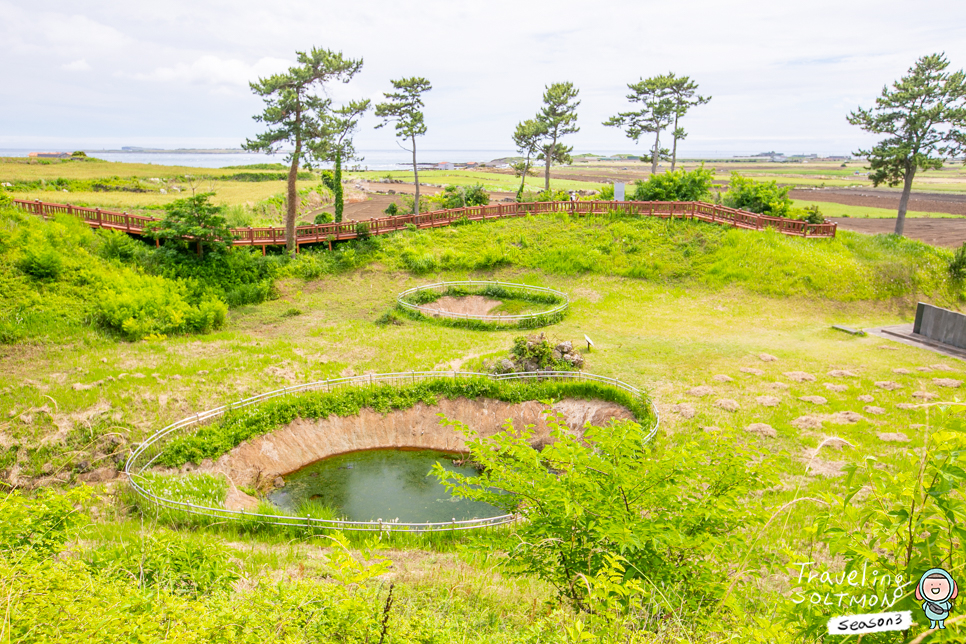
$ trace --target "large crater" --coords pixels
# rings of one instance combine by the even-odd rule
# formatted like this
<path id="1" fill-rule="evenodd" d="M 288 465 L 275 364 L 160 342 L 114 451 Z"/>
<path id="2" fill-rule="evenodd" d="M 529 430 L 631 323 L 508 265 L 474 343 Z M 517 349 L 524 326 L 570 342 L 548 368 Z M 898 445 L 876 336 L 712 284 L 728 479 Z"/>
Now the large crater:
<path id="1" fill-rule="evenodd" d="M 276 479 L 330 456 L 361 450 L 385 448 L 416 448 L 455 452 L 465 452 L 465 438 L 461 432 L 443 423 L 441 415 L 452 421 L 458 421 L 487 437 L 502 431 L 508 419 L 517 431 L 532 424 L 532 443 L 536 448 L 546 444 L 551 438 L 546 416 L 547 404 L 535 401 L 511 403 L 490 399 L 444 399 L 436 405 L 417 404 L 412 407 L 383 414 L 366 408 L 358 415 L 317 419 L 298 419 L 271 432 L 242 443 L 213 462 L 206 461 L 198 471 L 224 473 L 237 486 L 265 487 Z M 570 430 L 580 437 L 586 424 L 602 426 L 615 419 L 635 419 L 630 411 L 618 404 L 597 400 L 564 399 L 551 406 Z M 256 500 L 233 489 L 226 504 L 229 509 L 244 509 L 252 506 Z"/>

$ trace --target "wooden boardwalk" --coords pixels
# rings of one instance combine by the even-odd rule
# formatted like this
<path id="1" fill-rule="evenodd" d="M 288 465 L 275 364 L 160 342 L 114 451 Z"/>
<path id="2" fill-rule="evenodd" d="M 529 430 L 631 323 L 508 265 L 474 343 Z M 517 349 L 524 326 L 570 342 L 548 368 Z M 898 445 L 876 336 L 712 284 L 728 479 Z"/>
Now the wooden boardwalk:
<path id="1" fill-rule="evenodd" d="M 691 219 L 737 228 L 757 230 L 772 228 L 783 234 L 811 238 L 835 238 L 837 225 L 833 223 L 812 224 L 801 221 L 767 216 L 703 202 L 563 201 L 548 202 L 509 203 L 434 211 L 417 215 L 408 215 L 302 226 L 296 227 L 296 247 L 303 245 L 355 239 L 361 236 L 386 234 L 406 229 L 411 226 L 421 229 L 448 226 L 457 221 L 484 221 L 549 213 L 566 213 L 578 216 L 602 215 L 615 210 L 622 211 L 632 216 Z M 158 218 L 107 210 L 36 201 L 14 200 L 16 206 L 28 212 L 46 217 L 58 214 L 66 214 L 83 218 L 91 227 L 118 230 L 134 235 L 144 235 L 146 225 Z M 286 245 L 285 227 L 232 228 L 232 244 L 238 246 L 261 246 L 264 253 L 264 247 Z"/>

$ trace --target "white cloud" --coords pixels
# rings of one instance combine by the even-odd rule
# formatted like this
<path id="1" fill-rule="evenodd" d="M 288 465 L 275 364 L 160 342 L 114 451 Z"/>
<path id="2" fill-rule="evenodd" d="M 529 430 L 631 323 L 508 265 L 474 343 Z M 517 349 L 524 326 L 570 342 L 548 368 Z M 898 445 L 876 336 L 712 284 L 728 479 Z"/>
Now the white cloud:
<path id="1" fill-rule="evenodd" d="M 247 88 L 249 82 L 254 81 L 261 77 L 284 71 L 293 64 L 289 61 L 276 58 L 262 58 L 252 64 L 236 59 L 221 58 L 215 55 L 204 55 L 189 63 L 180 63 L 174 66 L 160 67 L 149 73 L 137 73 L 130 75 L 137 80 L 175 83 L 212 85 L 218 87 L 231 86 Z"/>
<path id="2" fill-rule="evenodd" d="M 75 71 L 80 72 L 91 71 L 91 66 L 83 59 L 78 59 L 66 64 L 62 65 L 62 69 L 69 71 Z"/>

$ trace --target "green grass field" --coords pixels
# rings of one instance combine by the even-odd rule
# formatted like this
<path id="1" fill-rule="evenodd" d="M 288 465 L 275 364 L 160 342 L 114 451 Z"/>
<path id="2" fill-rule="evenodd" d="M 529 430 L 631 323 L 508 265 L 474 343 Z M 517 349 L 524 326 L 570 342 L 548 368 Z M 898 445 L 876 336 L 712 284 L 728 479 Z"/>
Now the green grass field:
<path id="1" fill-rule="evenodd" d="M 96 471 L 116 471 L 132 445 L 177 419 L 286 385 L 348 375 L 416 370 L 477 370 L 506 354 L 520 331 L 476 331 L 401 319 L 398 324 L 375 324 L 405 288 L 438 281 L 480 278 L 550 287 L 570 294 L 570 313 L 558 324 L 543 330 L 553 341 L 593 339 L 594 351 L 584 351 L 585 371 L 623 380 L 648 392 L 662 418 L 659 440 L 666 450 L 691 442 L 716 450 L 745 447 L 760 451 L 774 484 L 743 500 L 773 519 L 741 534 L 744 545 L 729 570 L 732 598 L 702 619 L 679 624 L 685 598 L 669 587 L 668 619 L 647 629 L 610 632 L 606 623 L 575 613 L 535 576 L 510 576 L 498 566 L 512 547 L 500 536 L 370 540 L 357 536 L 344 546 L 323 537 L 261 527 L 181 525 L 135 508 L 121 481 L 95 483 L 89 522 L 72 535 L 67 553 L 38 561 L 8 558 L 0 528 L 0 573 L 14 590 L 0 596 L 0 629 L 10 627 L 13 641 L 97 641 L 138 636 L 159 641 L 295 641 L 312 626 L 321 642 L 354 628 L 338 611 L 355 605 L 377 639 L 391 582 L 395 592 L 389 641 L 544 642 L 573 640 L 577 622 L 599 641 L 669 642 L 802 641 L 783 620 L 797 614 L 787 599 L 796 587 L 794 561 L 816 561 L 835 570 L 843 561 L 815 531 L 830 502 L 849 488 L 849 469 L 871 458 L 897 482 L 917 475 L 910 461 L 951 411 L 921 408 L 921 392 L 951 403 L 960 399 L 966 369 L 961 361 L 871 336 L 857 337 L 831 329 L 833 324 L 861 328 L 911 322 L 918 300 L 960 309 L 966 294 L 947 269 L 953 253 L 913 241 L 840 232 L 834 240 L 788 238 L 773 232 L 732 230 L 698 222 L 541 216 L 398 234 L 329 250 L 308 249 L 287 265 L 279 256 L 253 260 L 277 265 L 275 299 L 231 308 L 226 325 L 208 334 L 172 335 L 130 343 L 96 325 L 89 281 L 111 268 L 136 272 L 143 267 L 120 254 L 108 260 L 89 239 L 93 261 L 56 276 L 37 270 L 55 262 L 28 249 L 59 248 L 73 232 L 56 222 L 20 223 L 10 214 L 0 230 L 0 278 L 7 296 L 0 305 L 3 324 L 29 326 L 34 319 L 57 321 L 28 329 L 0 350 L 0 469 L 8 483 L 58 491 Z M 146 542 L 183 580 L 163 591 L 143 581 Z M 365 550 L 377 546 L 393 566 L 369 577 L 358 569 Z M 872 529 L 844 510 L 838 518 L 848 534 Z M 0 503 L 12 525 L 24 515 L 12 505 L 13 495 Z M 855 503 L 869 510 L 878 499 L 857 496 Z M 884 566 L 883 555 L 870 549 L 868 556 Z M 357 559 L 339 559 L 345 546 Z"/>
<path id="2" fill-rule="evenodd" d="M 896 210 L 892 209 L 857 206 L 852 206 L 830 202 L 802 200 L 794 200 L 794 206 L 802 208 L 814 206 L 818 206 L 825 217 L 832 219 L 843 217 L 856 218 L 895 219 L 897 215 Z M 961 216 L 948 213 L 926 212 L 914 210 L 909 210 L 906 215 L 910 217 L 935 218 L 961 218 Z"/>

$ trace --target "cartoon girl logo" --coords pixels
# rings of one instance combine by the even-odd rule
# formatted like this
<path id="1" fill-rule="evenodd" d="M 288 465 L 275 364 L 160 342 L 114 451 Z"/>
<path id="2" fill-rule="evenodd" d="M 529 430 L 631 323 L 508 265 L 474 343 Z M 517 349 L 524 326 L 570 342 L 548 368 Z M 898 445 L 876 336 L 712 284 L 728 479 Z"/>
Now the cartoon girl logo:
<path id="1" fill-rule="evenodd" d="M 930 621 L 930 628 L 945 629 L 944 620 L 948 618 L 950 613 L 954 606 L 952 600 L 958 596 L 958 588 L 956 583 L 948 572 L 941 568 L 933 568 L 923 574 L 918 584 L 915 595 L 917 600 L 923 601 L 922 608 L 926 616 Z"/>

